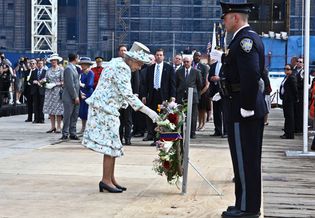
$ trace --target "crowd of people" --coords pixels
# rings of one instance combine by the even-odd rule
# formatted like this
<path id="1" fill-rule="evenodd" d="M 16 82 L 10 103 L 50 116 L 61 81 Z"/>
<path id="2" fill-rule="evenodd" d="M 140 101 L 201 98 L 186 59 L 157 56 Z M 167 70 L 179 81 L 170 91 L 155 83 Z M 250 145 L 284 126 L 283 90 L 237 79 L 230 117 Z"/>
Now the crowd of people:
<path id="1" fill-rule="evenodd" d="M 194 88 L 191 138 L 196 138 L 196 132 L 204 130 L 205 123 L 213 118 L 214 126 L 214 132 L 210 136 L 227 137 L 227 132 L 224 120 L 222 100 L 220 96 L 219 74 L 222 64 L 209 56 L 208 59 L 202 59 L 202 54 L 197 50 L 191 55 L 176 54 L 171 63 L 165 62 L 164 49 L 157 49 L 154 55 L 150 55 L 151 63 L 144 66 L 132 74 L 131 81 L 133 93 L 144 103 L 154 110 L 164 101 L 176 100 L 180 104 L 187 98 L 188 87 Z M 44 114 L 48 114 L 51 126 L 47 133 L 61 133 L 62 123 L 65 112 L 67 117 L 71 117 L 73 111 L 68 111 L 68 103 L 72 104 L 72 97 L 62 99 L 63 93 L 67 86 L 64 82 L 70 78 L 65 78 L 63 60 L 58 54 L 53 54 L 46 59 L 28 59 L 22 56 L 14 68 L 9 60 L 1 52 L 0 73 L 0 106 L 4 104 L 14 104 L 14 98 L 17 105 L 23 102 L 27 103 L 28 115 L 25 122 L 44 123 Z M 300 134 L 303 130 L 303 102 L 304 76 L 303 58 L 293 57 L 290 64 L 284 66 L 285 77 L 279 89 L 279 95 L 283 102 L 284 117 L 285 121 L 283 131 L 282 139 L 293 139 L 295 134 Z M 104 61 L 102 57 L 96 57 L 94 62 L 88 57 L 82 57 L 72 65 L 78 73 L 79 88 L 77 87 L 78 100 L 74 104 L 75 112 L 81 120 L 82 128 L 78 133 L 83 134 L 87 120 L 88 106 L 85 101 L 93 92 L 97 85 L 102 72 Z M 120 109 L 120 139 L 123 144 L 131 145 L 131 137 L 144 137 L 142 141 L 152 141 L 152 147 L 156 140 L 155 125 L 142 113 L 133 111 L 130 106 L 125 109 Z M 264 91 L 268 112 L 272 106 L 270 98 L 271 88 L 267 68 L 264 72 Z M 122 57 L 127 50 L 127 45 L 119 45 L 116 56 Z M 265 125 L 269 125 L 267 113 L 264 121 Z M 76 138 L 76 133 L 71 131 L 71 138 Z M 65 139 L 64 135 L 70 135 L 66 130 L 61 137 Z M 69 125 L 70 120 L 64 120 L 64 124 Z M 312 105 L 312 98 L 310 94 L 310 108 Z M 74 82 L 71 77 L 69 82 Z M 74 119 L 75 124 L 77 119 Z"/>

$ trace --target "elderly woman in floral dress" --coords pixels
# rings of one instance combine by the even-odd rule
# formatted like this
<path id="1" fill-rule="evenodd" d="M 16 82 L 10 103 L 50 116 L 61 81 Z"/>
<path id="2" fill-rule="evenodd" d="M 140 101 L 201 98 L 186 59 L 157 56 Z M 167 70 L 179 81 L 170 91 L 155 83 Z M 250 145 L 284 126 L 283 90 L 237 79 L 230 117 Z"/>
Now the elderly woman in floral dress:
<path id="1" fill-rule="evenodd" d="M 63 68 L 58 65 L 58 62 L 62 62 L 62 58 L 57 55 L 59 54 L 52 54 L 47 60 L 47 62 L 51 63 L 51 68 L 48 69 L 46 73 L 45 80 L 46 78 L 46 85 L 44 105 L 43 110 L 44 114 L 49 114 L 51 124 L 51 128 L 46 132 L 49 133 L 60 133 L 61 131 L 61 123 L 63 112 L 63 104 L 60 97 L 60 90 L 62 89 L 63 81 Z M 57 129 L 55 123 L 57 117 Z"/>
<path id="2" fill-rule="evenodd" d="M 140 111 L 146 114 L 155 122 L 159 119 L 157 113 L 147 107 L 132 93 L 131 84 L 131 73 L 139 70 L 144 63 L 150 63 L 149 50 L 146 46 L 138 42 L 135 41 L 130 51 L 126 52 L 123 58 L 115 58 L 106 64 L 100 78 L 98 85 L 93 93 L 86 101 L 89 106 L 88 116 L 85 133 L 84 131 L 82 144 L 86 147 L 94 151 L 104 154 L 103 165 L 103 177 L 99 184 L 99 189 L 102 193 L 104 189 L 112 193 L 119 193 L 126 190 L 126 188 L 118 184 L 114 176 L 115 162 L 116 157 L 119 157 L 123 155 L 122 145 L 119 136 L 120 117 L 119 108 L 127 108 L 129 103 L 134 110 Z"/>

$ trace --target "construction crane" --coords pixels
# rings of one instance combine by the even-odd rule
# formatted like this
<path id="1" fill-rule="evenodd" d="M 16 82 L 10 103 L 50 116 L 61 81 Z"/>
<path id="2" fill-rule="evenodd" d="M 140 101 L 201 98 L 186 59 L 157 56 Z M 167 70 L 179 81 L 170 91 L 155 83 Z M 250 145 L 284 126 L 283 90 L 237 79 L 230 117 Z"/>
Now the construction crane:
<path id="1" fill-rule="evenodd" d="M 58 5 L 58 0 L 31 0 L 31 53 L 57 53 L 57 33 L 58 15 L 57 11 Z"/>

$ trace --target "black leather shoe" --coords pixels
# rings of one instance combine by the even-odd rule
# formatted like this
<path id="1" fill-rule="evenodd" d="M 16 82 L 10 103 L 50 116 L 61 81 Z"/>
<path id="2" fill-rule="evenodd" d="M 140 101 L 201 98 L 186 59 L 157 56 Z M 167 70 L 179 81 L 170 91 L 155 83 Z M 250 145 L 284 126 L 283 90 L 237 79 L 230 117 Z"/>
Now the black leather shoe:
<path id="1" fill-rule="evenodd" d="M 143 137 L 145 135 L 142 133 L 137 133 L 132 136 L 134 137 Z"/>
<path id="2" fill-rule="evenodd" d="M 231 211 L 238 210 L 236 206 L 228 206 L 226 211 Z"/>
<path id="3" fill-rule="evenodd" d="M 122 189 L 114 188 L 111 187 L 101 181 L 99 183 L 99 191 L 102 192 L 105 190 L 106 190 L 111 193 L 120 193 L 124 191 Z"/>
<path id="4" fill-rule="evenodd" d="M 32 122 L 32 120 L 30 119 L 26 119 L 25 122 Z"/>
<path id="5" fill-rule="evenodd" d="M 152 146 L 156 146 L 156 142 L 153 142 L 149 145 Z"/>
<path id="6" fill-rule="evenodd" d="M 144 140 L 142 141 L 153 141 L 153 137 L 146 137 L 142 139 Z"/>
<path id="7" fill-rule="evenodd" d="M 69 137 L 65 135 L 61 135 L 63 136 L 59 139 L 62 140 L 67 140 L 68 138 Z"/>
<path id="8" fill-rule="evenodd" d="M 252 213 L 241 211 L 237 209 L 229 211 L 224 211 L 221 216 L 223 218 L 233 218 L 237 217 L 242 218 L 259 218 L 260 214 L 259 212 L 257 213 Z"/>
<path id="9" fill-rule="evenodd" d="M 229 136 L 226 134 L 222 135 L 221 134 L 221 138 L 227 138 Z"/>
<path id="10" fill-rule="evenodd" d="M 114 184 L 116 187 L 117 188 L 123 191 L 126 191 L 128 189 L 125 187 L 121 186 L 117 184 Z"/>
<path id="11" fill-rule="evenodd" d="M 52 128 L 54 129 L 51 129 L 45 132 L 47 133 L 51 133 L 56 132 L 56 128 Z"/>
<path id="12" fill-rule="evenodd" d="M 196 135 L 194 134 L 193 134 L 189 137 L 192 139 L 196 139 Z"/>
<path id="13" fill-rule="evenodd" d="M 131 145 L 131 143 L 130 139 L 125 139 L 125 143 L 123 144 L 127 145 Z"/>
<path id="14" fill-rule="evenodd" d="M 74 135 L 70 135 L 70 139 L 73 140 L 80 140 L 78 136 Z"/>
<path id="15" fill-rule="evenodd" d="M 215 136 L 213 137 L 217 136 L 221 136 L 222 134 L 214 132 L 216 133 L 213 134 L 209 136 Z"/>
<path id="16" fill-rule="evenodd" d="M 281 135 L 280 138 L 283 139 L 294 139 L 294 136 L 289 136 L 285 134 L 283 135 Z"/>

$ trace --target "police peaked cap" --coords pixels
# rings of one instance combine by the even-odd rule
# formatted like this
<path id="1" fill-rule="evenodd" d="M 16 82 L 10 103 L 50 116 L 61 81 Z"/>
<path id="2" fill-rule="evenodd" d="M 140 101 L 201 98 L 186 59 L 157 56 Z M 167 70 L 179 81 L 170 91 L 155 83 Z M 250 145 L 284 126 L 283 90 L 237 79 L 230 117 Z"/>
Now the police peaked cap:
<path id="1" fill-rule="evenodd" d="M 223 19 L 226 14 L 231 13 L 240 13 L 249 14 L 254 6 L 252 3 L 237 3 L 239 4 L 233 3 L 228 3 L 220 2 L 222 10 L 222 14 L 221 19 Z"/>

